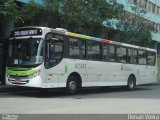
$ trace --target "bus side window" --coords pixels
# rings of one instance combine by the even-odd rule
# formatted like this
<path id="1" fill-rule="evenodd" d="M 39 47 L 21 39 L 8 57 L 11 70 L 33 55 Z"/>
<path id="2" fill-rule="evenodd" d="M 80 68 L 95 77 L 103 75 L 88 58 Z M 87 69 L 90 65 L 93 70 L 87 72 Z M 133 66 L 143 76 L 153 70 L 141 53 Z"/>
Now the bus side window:
<path id="1" fill-rule="evenodd" d="M 115 47 L 111 45 L 105 44 L 103 46 L 103 58 L 105 61 L 114 62 L 115 62 Z"/>
<path id="2" fill-rule="evenodd" d="M 128 48 L 128 62 L 132 64 L 137 64 L 137 55 L 138 57 L 137 50 L 136 49 Z"/>
<path id="3" fill-rule="evenodd" d="M 117 61 L 120 62 L 125 63 L 127 60 L 127 49 L 126 48 L 117 46 Z"/>
<path id="4" fill-rule="evenodd" d="M 76 38 L 69 38 L 69 57 L 74 58 L 80 58 L 80 41 Z"/>
<path id="5" fill-rule="evenodd" d="M 148 65 L 154 66 L 155 64 L 156 58 L 156 54 L 157 53 L 153 52 L 148 51 L 147 62 Z"/>
<path id="6" fill-rule="evenodd" d="M 69 38 L 69 57 L 77 59 L 81 58 L 79 59 L 85 59 L 86 57 L 86 45 L 85 40 L 83 40 L 76 38 Z"/>
<path id="7" fill-rule="evenodd" d="M 138 63 L 142 65 L 146 65 L 147 61 L 146 63 L 147 52 L 143 50 L 139 50 L 138 53 Z"/>
<path id="8" fill-rule="evenodd" d="M 100 45 L 100 43 L 91 41 L 88 41 L 87 44 L 87 49 L 88 55 L 87 53 L 87 58 L 91 60 L 100 60 L 101 58 Z"/>

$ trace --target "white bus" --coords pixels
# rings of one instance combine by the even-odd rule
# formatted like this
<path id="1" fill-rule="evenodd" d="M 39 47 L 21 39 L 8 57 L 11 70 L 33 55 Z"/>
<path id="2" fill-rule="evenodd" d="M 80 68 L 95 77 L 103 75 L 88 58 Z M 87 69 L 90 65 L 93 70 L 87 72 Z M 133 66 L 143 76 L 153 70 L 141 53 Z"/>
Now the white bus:
<path id="1" fill-rule="evenodd" d="M 10 36 L 8 50 L 8 57 L 6 71 L 6 84 L 11 85 L 40 88 L 64 88 L 70 93 L 76 93 L 76 91 L 82 87 L 103 86 L 125 86 L 129 90 L 133 90 L 136 85 L 157 82 L 156 50 L 122 43 L 109 40 L 73 33 L 61 28 L 54 29 L 45 27 L 25 27 L 16 29 L 10 33 Z"/>

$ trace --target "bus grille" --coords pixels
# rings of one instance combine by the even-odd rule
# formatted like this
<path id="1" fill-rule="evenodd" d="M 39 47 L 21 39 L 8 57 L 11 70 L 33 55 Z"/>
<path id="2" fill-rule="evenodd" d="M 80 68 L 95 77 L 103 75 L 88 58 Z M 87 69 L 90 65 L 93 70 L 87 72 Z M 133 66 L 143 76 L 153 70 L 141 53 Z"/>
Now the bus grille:
<path id="1" fill-rule="evenodd" d="M 9 78 L 8 80 L 13 84 L 25 84 L 29 82 L 29 80 L 25 80 L 17 79 L 13 79 Z"/>

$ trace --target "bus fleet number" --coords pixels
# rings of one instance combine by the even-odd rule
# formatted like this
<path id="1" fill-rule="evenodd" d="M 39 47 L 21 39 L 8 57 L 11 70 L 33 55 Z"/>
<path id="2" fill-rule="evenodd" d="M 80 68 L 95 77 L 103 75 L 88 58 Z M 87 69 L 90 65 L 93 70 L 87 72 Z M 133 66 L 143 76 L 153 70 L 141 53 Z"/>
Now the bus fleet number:
<path id="1" fill-rule="evenodd" d="M 86 64 L 80 63 L 76 63 L 75 66 L 75 68 L 80 69 L 86 69 Z"/>

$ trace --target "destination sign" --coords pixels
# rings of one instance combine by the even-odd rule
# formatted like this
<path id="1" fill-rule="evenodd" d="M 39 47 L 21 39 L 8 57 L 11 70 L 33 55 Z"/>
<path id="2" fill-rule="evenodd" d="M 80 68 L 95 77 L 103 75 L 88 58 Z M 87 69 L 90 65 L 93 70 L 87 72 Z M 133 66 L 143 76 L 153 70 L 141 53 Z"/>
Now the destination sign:
<path id="1" fill-rule="evenodd" d="M 15 30 L 11 32 L 10 37 L 16 37 L 29 36 L 42 35 L 42 30 L 38 28 L 34 28 L 30 29 L 29 28 L 25 29 L 21 29 Z"/>

